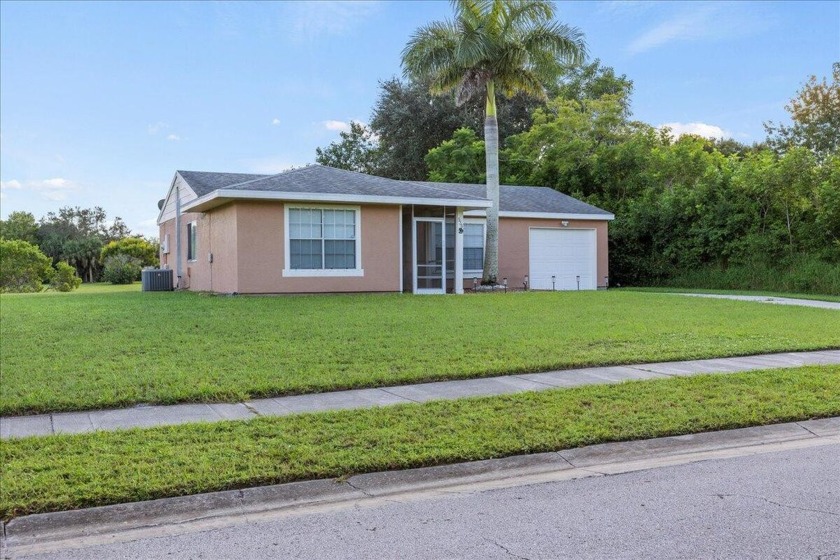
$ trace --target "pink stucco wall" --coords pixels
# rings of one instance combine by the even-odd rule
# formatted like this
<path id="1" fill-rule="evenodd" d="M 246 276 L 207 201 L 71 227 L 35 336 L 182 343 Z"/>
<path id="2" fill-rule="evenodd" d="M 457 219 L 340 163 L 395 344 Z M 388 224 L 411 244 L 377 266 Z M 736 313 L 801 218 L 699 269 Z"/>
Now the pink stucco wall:
<path id="1" fill-rule="evenodd" d="M 591 220 L 568 220 L 568 226 L 563 227 L 560 219 L 504 218 L 500 218 L 499 231 L 499 279 L 508 278 L 509 286 L 518 289 L 522 287 L 525 275 L 529 274 L 530 260 L 529 250 L 530 240 L 530 228 L 594 229 L 596 233 L 597 259 L 597 271 L 598 287 L 604 287 L 604 278 L 609 275 L 608 260 L 608 222 Z M 473 286 L 473 277 L 464 278 L 464 288 L 469 291 Z"/>
<path id="2" fill-rule="evenodd" d="M 180 287 L 200 291 L 255 293 L 310 293 L 399 291 L 402 263 L 400 259 L 400 208 L 396 206 L 361 205 L 361 248 L 363 277 L 284 277 L 285 254 L 284 231 L 284 206 L 282 202 L 238 201 L 202 214 L 184 214 L 182 218 L 182 240 L 183 276 Z M 500 218 L 499 249 L 500 278 L 507 277 L 510 286 L 520 288 L 529 269 L 530 227 L 563 227 L 559 219 Z M 570 220 L 565 229 L 592 229 L 596 231 L 598 284 L 601 288 L 608 273 L 608 221 Z M 161 240 L 168 232 L 170 236 L 170 254 L 161 256 L 161 264 L 175 269 L 176 242 L 173 219 L 160 226 Z M 197 259 L 187 263 L 187 223 L 192 221 L 198 224 Z M 464 279 L 464 288 L 472 289 L 472 277 Z M 406 276 L 406 289 L 410 289 L 410 276 Z M 410 227 L 405 233 L 410 247 Z M 209 262 L 208 253 L 213 254 L 213 263 Z M 404 259 L 410 260 L 410 249 Z"/>
<path id="3" fill-rule="evenodd" d="M 175 278 L 179 288 L 201 291 L 227 291 L 214 285 L 214 281 L 221 282 L 220 286 L 229 287 L 236 282 L 236 276 L 219 279 L 218 274 L 213 275 L 219 267 L 216 263 L 217 257 L 215 242 L 219 244 L 222 255 L 229 255 L 230 251 L 225 245 L 225 240 L 232 235 L 236 235 L 234 214 L 228 208 L 221 208 L 218 214 L 185 213 L 181 215 L 181 279 Z M 178 268 L 176 260 L 178 244 L 175 228 L 175 220 L 170 220 L 160 225 L 160 238 L 164 240 L 169 233 L 169 253 L 160 255 L 160 265 L 174 270 L 177 276 Z M 194 260 L 187 260 L 187 227 L 190 222 L 195 222 L 198 227 L 196 231 L 196 255 Z M 208 262 L 210 253 L 213 253 L 213 263 Z"/>
<path id="4" fill-rule="evenodd" d="M 400 272 L 399 207 L 366 205 L 360 208 L 361 253 L 363 277 L 284 277 L 285 254 L 284 231 L 284 206 L 282 202 L 238 201 L 201 214 L 184 214 L 182 218 L 182 249 L 183 275 L 181 287 L 199 291 L 254 293 L 300 293 L 400 291 Z M 174 219 L 161 225 L 161 238 L 170 233 L 170 254 L 162 256 L 162 264 L 175 269 L 176 241 L 174 233 Z M 187 222 L 197 221 L 197 257 L 195 261 L 186 262 L 187 242 Z M 209 262 L 208 253 L 213 253 L 213 261 Z"/>
<path id="5" fill-rule="evenodd" d="M 559 219 L 501 218 L 499 229 L 499 269 L 500 277 L 507 277 L 510 285 L 518 287 L 522 285 L 525 275 L 529 273 L 529 257 L 530 231 L 531 227 L 574 229 L 596 229 L 597 263 L 597 270 L 598 286 L 602 287 L 604 277 L 608 276 L 608 221 L 580 220 L 568 220 L 568 226 L 563 227 Z"/>

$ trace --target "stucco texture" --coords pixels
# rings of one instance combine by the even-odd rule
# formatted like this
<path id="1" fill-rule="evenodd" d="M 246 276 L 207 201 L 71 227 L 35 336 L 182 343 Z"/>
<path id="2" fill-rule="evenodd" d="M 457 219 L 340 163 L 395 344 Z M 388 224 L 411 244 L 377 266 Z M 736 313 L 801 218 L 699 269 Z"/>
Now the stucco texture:
<path id="1" fill-rule="evenodd" d="M 283 293 L 362 292 L 394 292 L 400 290 L 400 273 L 399 206 L 360 206 L 361 262 L 364 276 L 312 277 L 285 277 L 283 273 L 285 261 L 284 224 L 284 204 L 280 202 L 245 201 L 232 203 L 202 214 L 183 214 L 181 222 L 181 247 L 183 274 L 180 287 L 198 291 L 260 294 Z M 170 233 L 170 253 L 162 256 L 162 265 L 175 269 L 176 242 L 174 233 L 175 221 L 171 220 L 161 225 L 161 238 Z M 195 261 L 187 261 L 187 224 L 192 221 L 197 223 L 197 257 Z"/>
<path id="2" fill-rule="evenodd" d="M 404 243 L 400 239 L 400 208 L 396 206 L 364 205 L 360 207 L 361 263 L 364 272 L 363 276 L 311 277 L 285 277 L 284 206 L 282 202 L 238 201 L 202 214 L 184 213 L 181 222 L 182 277 L 178 287 L 199 291 L 260 294 L 354 292 L 395 292 L 401 289 L 400 274 L 403 264 L 400 259 L 400 245 L 411 247 L 410 238 Z M 608 276 L 608 222 L 599 220 L 567 220 L 567 226 L 558 219 L 501 218 L 499 233 L 499 278 L 507 278 L 510 288 L 520 288 L 529 272 L 530 228 L 592 229 L 596 232 L 598 287 L 603 287 Z M 161 264 L 177 270 L 175 259 L 176 252 L 175 219 L 160 225 L 161 240 L 168 232 L 170 253 L 161 255 Z M 187 224 L 192 221 L 197 223 L 197 252 L 195 261 L 187 261 Z M 473 281 L 471 276 L 464 278 L 464 289 L 471 289 Z M 403 260 L 410 260 L 410 252 L 403 251 Z M 410 237 L 410 228 L 404 233 Z"/>
<path id="3" fill-rule="evenodd" d="M 599 288 L 606 287 L 604 279 L 609 275 L 608 252 L 608 222 L 601 220 L 570 220 L 519 218 L 501 217 L 499 225 L 499 283 L 504 278 L 508 278 L 508 285 L 514 289 L 522 288 L 530 267 L 530 228 L 585 229 L 596 231 L 597 269 L 597 283 Z M 473 274 L 464 278 L 464 288 L 469 291 L 473 286 Z M 480 283 L 481 277 L 479 273 L 478 278 Z M 565 227 L 562 222 L 568 222 Z"/>

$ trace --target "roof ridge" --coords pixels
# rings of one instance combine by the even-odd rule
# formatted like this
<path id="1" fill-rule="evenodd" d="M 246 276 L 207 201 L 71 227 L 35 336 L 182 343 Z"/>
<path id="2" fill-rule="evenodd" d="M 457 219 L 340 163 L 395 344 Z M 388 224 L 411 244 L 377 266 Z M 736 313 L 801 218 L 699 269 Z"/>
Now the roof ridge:
<path id="1" fill-rule="evenodd" d="M 528 188 L 552 190 L 561 194 L 566 194 L 551 187 L 540 185 L 529 185 L 507 184 L 500 183 L 500 187 Z M 441 184 L 450 185 L 459 185 L 477 187 L 486 187 L 486 184 L 478 183 L 465 183 L 447 182 L 421 181 L 419 183 L 430 185 Z"/>
<path id="2" fill-rule="evenodd" d="M 269 179 L 276 177 L 280 175 L 284 175 L 304 170 L 308 168 L 314 166 L 306 165 L 307 166 L 285 170 L 278 173 L 272 174 L 261 175 L 259 178 L 241 182 L 225 186 L 224 188 L 231 188 L 249 184 Z"/>
<path id="3" fill-rule="evenodd" d="M 175 171 L 178 173 L 195 173 L 208 174 L 241 175 L 248 175 L 271 176 L 268 174 L 251 173 L 243 172 L 216 171 L 205 171 L 187 170 L 179 169 Z"/>
<path id="4" fill-rule="evenodd" d="M 445 188 L 437 185 L 461 184 L 467 186 L 487 187 L 483 184 L 461 183 L 444 183 L 427 181 L 398 180 L 401 182 L 406 183 L 410 183 L 433 189 L 434 190 L 450 194 L 465 194 L 454 190 Z"/>

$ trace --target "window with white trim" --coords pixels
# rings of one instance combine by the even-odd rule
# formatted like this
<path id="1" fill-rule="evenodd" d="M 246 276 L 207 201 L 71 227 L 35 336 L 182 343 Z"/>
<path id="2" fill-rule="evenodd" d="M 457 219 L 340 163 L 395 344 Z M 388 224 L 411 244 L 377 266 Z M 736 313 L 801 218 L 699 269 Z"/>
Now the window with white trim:
<path id="1" fill-rule="evenodd" d="M 462 271 L 467 272 L 483 272 L 483 267 L 485 236 L 485 224 L 481 222 L 464 222 L 463 227 L 463 250 Z M 454 269 L 455 226 L 453 222 L 446 222 L 446 240 L 447 270 L 451 273 Z M 436 235 L 436 246 L 440 245 L 440 234 Z M 436 258 L 440 259 L 439 253 Z"/>
<path id="2" fill-rule="evenodd" d="M 463 271 L 483 271 L 485 235 L 485 227 L 483 223 L 465 223 L 463 226 L 464 231 L 463 238 Z"/>
<path id="3" fill-rule="evenodd" d="M 357 233 L 358 209 L 305 208 L 288 208 L 289 230 L 289 270 L 357 270 Z"/>
<path id="4" fill-rule="evenodd" d="M 197 254 L 197 222 L 194 221 L 187 224 L 187 261 L 195 261 Z"/>

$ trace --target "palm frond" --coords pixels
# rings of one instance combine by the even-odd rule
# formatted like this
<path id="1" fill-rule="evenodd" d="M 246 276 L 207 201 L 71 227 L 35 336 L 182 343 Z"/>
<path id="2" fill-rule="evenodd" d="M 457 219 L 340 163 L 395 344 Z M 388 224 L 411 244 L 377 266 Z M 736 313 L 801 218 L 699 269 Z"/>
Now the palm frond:
<path id="1" fill-rule="evenodd" d="M 438 73 L 429 80 L 429 91 L 434 95 L 440 95 L 457 89 L 467 71 L 459 66 L 453 66 Z"/>
<path id="2" fill-rule="evenodd" d="M 460 65 L 469 67 L 477 65 L 489 55 L 486 32 L 479 24 L 478 26 L 472 21 L 467 19 L 459 18 L 456 25 L 460 32 L 458 38 L 454 53 L 454 58 Z"/>
<path id="3" fill-rule="evenodd" d="M 553 18 L 554 14 L 553 4 L 544 0 L 511 0 L 508 4 L 504 20 L 504 24 L 502 30 L 503 34 L 514 32 Z"/>
<path id="4" fill-rule="evenodd" d="M 503 76 L 498 76 L 494 78 L 496 82 L 497 86 L 506 97 L 511 97 L 519 92 L 538 99 L 546 100 L 546 94 L 541 77 L 529 70 L 520 68 Z"/>
<path id="5" fill-rule="evenodd" d="M 432 93 L 437 94 L 455 90 L 457 104 L 462 104 L 487 87 L 489 81 L 496 83 L 503 94 L 510 95 L 520 90 L 529 95 L 544 98 L 543 82 L 555 78 L 562 65 L 576 65 L 586 59 L 586 46 L 582 34 L 577 28 L 551 21 L 554 13 L 553 4 L 547 0 L 451 0 L 454 16 L 453 20 L 431 23 L 417 30 L 402 52 L 404 74 L 411 79 L 421 79 L 428 82 Z"/>
<path id="6" fill-rule="evenodd" d="M 456 19 L 468 21 L 474 27 L 480 27 L 486 18 L 487 8 L 487 4 L 493 0 L 451 0 L 453 11 Z"/>
<path id="7" fill-rule="evenodd" d="M 418 29 L 412 36 L 402 52 L 402 63 L 404 74 L 411 78 L 420 78 L 434 75 L 455 62 L 454 55 L 458 40 L 458 29 L 450 22 L 434 22 Z"/>
<path id="8" fill-rule="evenodd" d="M 555 63 L 563 63 L 576 65 L 585 61 L 587 57 L 587 49 L 582 32 L 577 28 L 556 22 L 550 22 L 536 25 L 526 31 L 521 39 L 523 47 L 529 52 L 548 52 L 554 57 Z"/>

